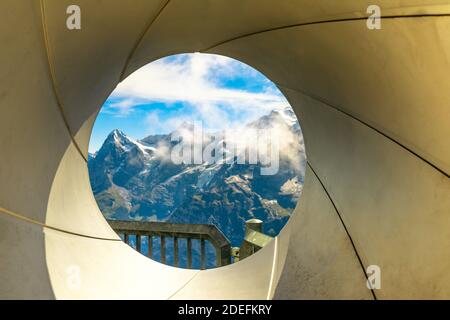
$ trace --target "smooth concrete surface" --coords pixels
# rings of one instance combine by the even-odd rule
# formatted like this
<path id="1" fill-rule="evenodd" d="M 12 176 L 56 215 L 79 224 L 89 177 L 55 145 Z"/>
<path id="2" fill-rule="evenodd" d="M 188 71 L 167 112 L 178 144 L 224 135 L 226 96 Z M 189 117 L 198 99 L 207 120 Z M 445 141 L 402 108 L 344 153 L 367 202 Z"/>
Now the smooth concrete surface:
<path id="1" fill-rule="evenodd" d="M 303 103 L 299 112 L 305 132 L 305 147 L 310 153 L 308 160 L 322 181 L 341 215 L 365 266 L 379 265 L 383 273 L 382 288 L 376 292 L 378 298 L 419 298 L 424 297 L 447 298 L 450 278 L 445 271 L 448 266 L 448 258 L 446 254 L 450 249 L 450 227 L 448 217 L 450 205 L 450 187 L 449 180 L 427 164 L 396 144 L 359 122 L 323 104 L 303 95 L 285 91 L 291 101 Z M 420 285 L 420 291 L 414 290 Z M 315 141 L 322 141 L 319 146 Z M 327 157 L 333 155 L 332 161 Z"/>
<path id="2" fill-rule="evenodd" d="M 334 208 L 314 174 L 308 166 L 302 204 L 296 215 L 290 219 L 291 228 L 298 230 L 291 235 L 291 245 L 288 250 L 285 267 L 275 295 L 276 299 L 290 299 L 294 298 L 309 299 L 373 299 L 370 291 L 366 288 L 365 275 L 359 264 L 354 251 L 344 229 Z M 302 248 L 300 254 L 297 250 L 298 246 Z M 316 240 L 320 234 L 320 241 Z"/>
<path id="3" fill-rule="evenodd" d="M 115 233 L 104 218 L 97 205 L 91 189 L 84 187 L 90 184 L 89 179 L 89 175 L 86 169 L 86 164 L 74 146 L 71 143 L 62 159 L 61 164 L 56 173 L 51 190 L 49 200 L 49 204 L 47 210 L 46 224 L 55 228 L 63 230 L 69 230 L 74 233 L 87 236 L 109 239 L 120 239 Z"/>
<path id="4" fill-rule="evenodd" d="M 140 38 L 143 32 L 161 7 L 164 1 L 132 0 L 134 1 L 110 0 L 106 2 L 87 0 L 76 1 L 82 10 L 82 30 L 70 31 L 65 27 L 67 16 L 65 12 L 67 7 L 75 2 L 67 0 L 42 0 L 50 59 L 58 89 L 58 94 L 62 104 L 73 135 L 77 135 L 77 141 L 87 157 L 89 135 L 80 137 L 80 131 L 90 132 L 90 128 L 80 129 L 88 118 L 97 111 L 118 83 L 130 54 Z"/>
<path id="5" fill-rule="evenodd" d="M 39 2 L 33 1 L 0 1 L 0 10 L 3 14 L 1 19 L 0 38 L 1 47 L 0 54 L 1 67 L 0 72 L 0 114 L 0 148 L 1 152 L 0 179 L 0 206 L 18 212 L 22 215 L 45 223 L 47 203 L 52 182 L 62 157 L 71 140 L 62 121 L 52 90 L 42 33 Z"/>
<path id="6" fill-rule="evenodd" d="M 339 1 L 331 0 L 286 0 L 276 2 L 272 0 L 257 0 L 235 1 L 230 6 L 230 1 L 225 0 L 207 1 L 186 0 L 182 1 L 170 1 L 163 12 L 147 31 L 140 45 L 131 59 L 125 75 L 128 75 L 143 65 L 158 58 L 168 55 L 183 52 L 202 52 L 220 43 L 250 34 L 284 26 L 330 20 L 367 17 L 366 8 L 372 4 L 379 4 L 383 9 L 384 15 L 430 14 L 448 11 L 448 0 L 429 1 L 415 0 L 411 1 L 397 0 L 367 1 L 343 0 Z"/>
<path id="7" fill-rule="evenodd" d="M 183 270 L 158 263 L 138 253 L 126 244 L 121 241 L 100 240 L 72 235 L 62 232 L 46 229 L 45 232 L 46 256 L 52 287 L 57 298 L 70 299 L 166 299 L 175 293 L 186 283 L 200 271 L 197 270 Z M 70 278 L 78 275 L 78 279 Z"/>
<path id="8" fill-rule="evenodd" d="M 367 30 L 365 21 L 347 21 L 334 23 L 296 27 L 258 34 L 224 44 L 215 48 L 211 52 L 230 55 L 254 66 L 279 85 L 281 90 L 285 88 L 298 90 L 348 113 L 376 128 L 431 162 L 445 172 L 450 174 L 450 151 L 448 139 L 450 135 L 449 117 L 450 85 L 448 74 L 450 67 L 450 42 L 447 37 L 450 30 L 450 18 L 446 17 L 431 17 L 392 19 L 382 20 L 382 30 Z M 255 56 L 255 50 L 260 53 Z"/>
<path id="9" fill-rule="evenodd" d="M 227 0 L 153 0 L 115 1 L 77 0 L 82 10 L 82 30 L 68 31 L 65 25 L 67 0 L 5 0 L 0 3 L 2 15 L 0 33 L 0 205 L 0 217 L 0 298 L 113 299 L 245 298 L 322 299 L 373 299 L 373 295 L 365 286 L 365 268 L 373 264 L 380 265 L 382 273 L 382 288 L 372 293 L 379 299 L 406 298 L 450 299 L 449 259 L 450 233 L 450 150 L 450 5 L 448 0 L 345 1 L 325 0 L 248 0 L 231 3 Z M 103 102 L 122 79 L 146 63 L 169 54 L 196 51 L 217 53 L 238 59 L 260 70 L 278 85 L 293 106 L 303 130 L 309 164 L 303 195 L 292 218 L 276 240 L 256 254 L 237 264 L 214 270 L 184 270 L 165 266 L 144 257 L 122 243 L 103 219 L 90 189 L 85 160 L 92 126 Z M 366 29 L 366 9 L 369 4 L 380 4 L 384 17 L 381 30 Z M 73 287 L 71 270 L 80 270 L 80 285 Z"/>
<path id="10" fill-rule="evenodd" d="M 30 223 L 2 214 L 0 217 L 0 255 L 1 259 L 0 268 L 0 299 L 54 299 L 55 297 L 50 282 L 48 270 L 45 259 L 45 241 L 43 227 L 35 224 Z"/>
<path id="11" fill-rule="evenodd" d="M 275 248 L 278 242 L 272 241 L 264 248 L 264 252 L 259 251 L 249 258 L 243 260 L 238 263 L 214 269 L 210 269 L 198 272 L 195 277 L 175 294 L 171 299 L 216 299 L 231 298 L 241 300 L 250 297 L 260 300 L 264 300 L 271 297 L 270 289 L 272 282 L 272 270 Z M 231 295 L 224 295 L 225 292 L 234 293 Z"/>

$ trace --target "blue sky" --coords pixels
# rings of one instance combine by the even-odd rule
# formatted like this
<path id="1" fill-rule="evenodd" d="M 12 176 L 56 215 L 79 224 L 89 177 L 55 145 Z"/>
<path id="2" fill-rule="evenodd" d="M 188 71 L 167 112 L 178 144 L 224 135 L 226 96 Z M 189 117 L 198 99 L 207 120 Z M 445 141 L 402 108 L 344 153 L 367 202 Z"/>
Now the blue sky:
<path id="1" fill-rule="evenodd" d="M 228 129 L 251 121 L 272 110 L 288 105 L 287 101 L 272 82 L 256 70 L 236 60 L 222 56 L 207 54 L 194 53 L 170 56 L 153 62 L 136 71 L 119 84 L 104 104 L 95 123 L 89 147 L 89 152 L 95 152 L 100 148 L 107 135 L 114 129 L 118 129 L 135 138 L 140 139 L 152 134 L 170 133 L 179 125 L 184 122 L 201 121 L 206 128 L 211 130 Z"/>

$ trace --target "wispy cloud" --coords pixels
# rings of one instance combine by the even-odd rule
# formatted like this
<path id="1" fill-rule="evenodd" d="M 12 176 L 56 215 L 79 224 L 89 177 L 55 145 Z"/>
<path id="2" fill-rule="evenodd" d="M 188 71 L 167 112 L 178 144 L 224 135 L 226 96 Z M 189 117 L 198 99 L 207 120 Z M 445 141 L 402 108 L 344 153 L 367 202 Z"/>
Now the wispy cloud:
<path id="1" fill-rule="evenodd" d="M 192 123 L 192 116 L 183 115 L 166 118 L 161 111 L 151 111 L 146 114 L 145 122 L 149 129 L 149 133 L 166 133 L 171 132 L 175 130 L 183 123 Z"/>
<path id="2" fill-rule="evenodd" d="M 285 99 L 267 79 L 266 85 L 256 90 L 240 85 L 233 85 L 232 81 L 237 77 L 249 79 L 253 77 L 262 77 L 256 70 L 227 57 L 205 54 L 185 54 L 159 60 L 145 66 L 131 75 L 119 85 L 110 97 L 111 101 L 107 104 L 105 112 L 113 112 L 120 116 L 128 116 L 137 106 L 157 102 L 162 102 L 169 108 L 176 103 L 182 103 L 190 108 L 191 118 L 204 121 L 205 125 L 211 127 L 222 127 L 234 121 L 232 115 L 239 114 L 238 118 L 255 117 L 275 108 L 288 103 Z M 161 114 L 153 111 L 148 114 L 147 122 L 155 127 L 161 120 Z M 173 124 L 186 120 L 184 115 L 180 115 L 179 119 L 173 119 Z"/>

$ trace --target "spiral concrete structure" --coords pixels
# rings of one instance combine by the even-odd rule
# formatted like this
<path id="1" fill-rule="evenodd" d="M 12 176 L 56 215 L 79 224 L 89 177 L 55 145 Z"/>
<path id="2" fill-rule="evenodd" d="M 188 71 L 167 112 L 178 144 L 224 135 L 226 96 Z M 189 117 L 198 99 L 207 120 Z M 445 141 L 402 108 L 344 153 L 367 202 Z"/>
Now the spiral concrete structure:
<path id="1" fill-rule="evenodd" d="M 0 6 L 0 208 L 0 298 L 77 299 L 135 298 L 140 299 L 247 299 L 341 299 L 450 298 L 450 94 L 450 5 L 448 0 L 244 0 L 136 0 L 130 1 L 102 0 L 2 0 Z M 303 195 L 289 223 L 270 245 L 242 262 L 222 268 L 202 271 L 178 269 L 147 259 L 120 241 L 99 212 L 90 187 L 86 161 L 90 133 L 99 108 L 120 81 L 140 67 L 160 57 L 183 52 L 209 52 L 233 57 L 258 69 L 275 82 L 291 103 L 300 121 L 304 134 L 308 162 Z M 371 4 L 380 5 L 382 17 L 380 30 L 368 30 L 366 9 Z M 378 265 L 382 273 L 381 289 L 369 290 L 366 286 L 366 267 Z M 81 7 L 81 30 L 68 30 L 66 8 L 73 3 Z M 78 285 L 71 285 L 73 272 L 77 273 Z"/>

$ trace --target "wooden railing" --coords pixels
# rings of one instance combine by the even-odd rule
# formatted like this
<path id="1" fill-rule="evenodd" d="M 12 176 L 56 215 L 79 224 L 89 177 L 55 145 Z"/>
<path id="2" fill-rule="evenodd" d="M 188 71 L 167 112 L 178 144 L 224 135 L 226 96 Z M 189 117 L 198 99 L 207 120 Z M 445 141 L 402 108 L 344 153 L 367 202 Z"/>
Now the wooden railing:
<path id="1" fill-rule="evenodd" d="M 206 241 L 208 241 L 214 246 L 216 254 L 216 267 L 227 265 L 231 263 L 231 247 L 230 242 L 226 237 L 216 226 L 207 224 L 183 224 L 160 222 L 135 221 L 107 220 L 111 227 L 120 235 L 122 235 L 124 242 L 129 243 L 130 236 L 136 236 L 136 250 L 142 253 L 141 250 L 142 237 L 148 237 L 148 249 L 147 256 L 153 259 L 153 238 L 157 236 L 160 240 L 161 263 L 166 263 L 166 238 L 173 238 L 173 250 L 174 266 L 179 266 L 179 239 L 186 239 L 187 243 L 187 267 L 192 269 L 192 240 L 197 238 L 200 242 L 200 269 L 206 269 Z"/>

